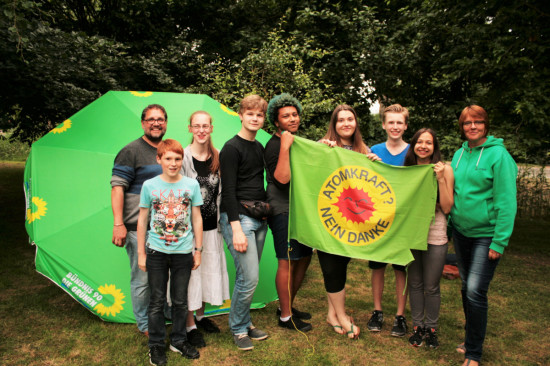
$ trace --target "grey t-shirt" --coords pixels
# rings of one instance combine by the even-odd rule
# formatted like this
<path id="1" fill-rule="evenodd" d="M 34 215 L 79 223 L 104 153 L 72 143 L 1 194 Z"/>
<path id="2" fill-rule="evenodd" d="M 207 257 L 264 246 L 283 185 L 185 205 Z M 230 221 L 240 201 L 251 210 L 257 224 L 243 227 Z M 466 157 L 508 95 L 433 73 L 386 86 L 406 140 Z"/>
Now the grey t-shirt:
<path id="1" fill-rule="evenodd" d="M 141 188 L 144 182 L 162 173 L 162 167 L 156 162 L 157 149 L 145 142 L 142 137 L 128 144 L 117 154 L 112 171 L 111 186 L 122 186 L 124 189 L 124 206 L 123 219 L 128 231 L 136 231 L 139 212 L 139 204 Z"/>

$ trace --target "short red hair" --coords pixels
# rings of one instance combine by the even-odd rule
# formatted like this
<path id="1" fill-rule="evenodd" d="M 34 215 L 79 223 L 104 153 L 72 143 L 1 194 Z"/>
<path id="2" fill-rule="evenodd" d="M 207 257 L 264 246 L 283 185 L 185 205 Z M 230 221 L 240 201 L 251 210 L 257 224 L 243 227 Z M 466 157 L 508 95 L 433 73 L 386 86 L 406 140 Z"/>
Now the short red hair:
<path id="1" fill-rule="evenodd" d="M 165 139 L 158 144 L 157 149 L 157 155 L 159 159 L 168 151 L 173 152 L 182 156 L 183 158 L 184 152 L 182 145 L 177 141 L 173 139 Z"/>
<path id="2" fill-rule="evenodd" d="M 460 115 L 459 120 L 459 124 L 461 136 L 466 141 L 466 137 L 464 131 L 464 127 L 463 127 L 465 120 L 469 117 L 473 119 L 483 121 L 485 126 L 485 131 L 484 138 L 488 135 L 490 124 L 488 114 L 485 109 L 478 105 L 471 105 L 464 108 Z"/>

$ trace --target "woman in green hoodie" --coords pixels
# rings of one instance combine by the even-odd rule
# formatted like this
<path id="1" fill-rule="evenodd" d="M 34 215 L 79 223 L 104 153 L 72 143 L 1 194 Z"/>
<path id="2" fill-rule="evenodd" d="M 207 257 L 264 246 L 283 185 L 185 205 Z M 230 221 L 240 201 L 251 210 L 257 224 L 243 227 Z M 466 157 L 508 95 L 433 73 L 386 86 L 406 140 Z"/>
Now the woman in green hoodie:
<path id="1" fill-rule="evenodd" d="M 488 303 L 487 296 L 489 285 L 495 270 L 512 233 L 516 210 L 516 186 L 517 166 L 503 144 L 503 140 L 487 135 L 490 127 L 487 113 L 481 106 L 471 105 L 463 110 L 458 121 L 462 137 L 467 140 L 454 155 L 451 163 L 455 177 L 454 196 L 454 205 L 451 210 L 451 217 L 453 228 L 453 237 L 459 270 L 462 281 L 462 298 L 466 321 L 465 332 L 465 342 L 457 347 L 457 351 L 465 353 L 464 365 L 477 366 L 481 360 L 483 344 L 486 332 Z"/>

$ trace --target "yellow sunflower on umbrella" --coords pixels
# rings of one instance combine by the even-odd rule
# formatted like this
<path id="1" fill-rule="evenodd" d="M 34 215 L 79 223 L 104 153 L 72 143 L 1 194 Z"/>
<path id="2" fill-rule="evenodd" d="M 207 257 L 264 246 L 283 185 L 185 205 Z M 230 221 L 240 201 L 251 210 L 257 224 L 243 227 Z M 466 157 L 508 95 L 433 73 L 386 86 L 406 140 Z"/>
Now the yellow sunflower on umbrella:
<path id="1" fill-rule="evenodd" d="M 55 127 L 51 132 L 55 134 L 59 134 L 64 132 L 70 128 L 71 128 L 72 124 L 71 120 L 69 118 L 62 123 Z"/>
<path id="2" fill-rule="evenodd" d="M 134 91 L 130 91 L 131 94 L 138 97 L 148 97 L 153 94 L 151 91 L 143 92 Z"/>
<path id="3" fill-rule="evenodd" d="M 36 197 L 32 197 L 31 203 L 37 208 L 34 211 L 30 208 L 27 209 L 27 217 L 28 223 L 32 223 L 34 220 L 38 220 L 39 219 L 45 215 L 47 210 L 47 202 L 42 199 L 43 198 Z"/>
<path id="4" fill-rule="evenodd" d="M 115 285 L 109 285 L 105 284 L 104 286 L 100 286 L 98 289 L 99 292 L 104 295 L 110 295 L 113 297 L 114 301 L 113 305 L 109 306 L 104 306 L 106 305 L 100 303 L 94 307 L 98 314 L 105 315 L 109 316 L 110 314 L 114 316 L 123 310 L 123 306 L 122 305 L 126 302 L 122 300 L 125 298 L 125 297 L 121 290 L 116 288 Z"/>

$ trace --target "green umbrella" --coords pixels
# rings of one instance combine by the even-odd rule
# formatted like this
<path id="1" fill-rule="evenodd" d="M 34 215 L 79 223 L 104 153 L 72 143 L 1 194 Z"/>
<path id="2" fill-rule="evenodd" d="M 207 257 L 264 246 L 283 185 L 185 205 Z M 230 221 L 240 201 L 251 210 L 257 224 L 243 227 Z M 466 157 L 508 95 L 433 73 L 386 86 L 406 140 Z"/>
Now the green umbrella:
<path id="1" fill-rule="evenodd" d="M 190 115 L 196 110 L 205 110 L 211 114 L 215 128 L 212 136 L 215 146 L 219 149 L 240 130 L 240 121 L 237 114 L 208 96 L 182 93 L 120 92 L 111 91 L 84 108 L 55 128 L 33 145 L 25 167 L 24 184 L 27 205 L 26 228 L 32 242 L 36 247 L 36 267 L 38 271 L 55 283 L 92 312 L 107 321 L 120 322 L 134 322 L 130 292 L 130 269 L 126 250 L 114 246 L 111 242 L 113 220 L 110 197 L 110 181 L 114 158 L 120 149 L 143 134 L 140 121 L 142 110 L 149 104 L 161 104 L 166 108 L 169 121 L 165 137 L 179 140 L 184 147 L 190 143 L 192 137 L 187 128 Z M 268 234 L 261 264 L 260 282 L 254 297 L 253 307 L 258 308 L 277 298 L 274 286 L 274 280 L 277 263 L 272 244 L 272 237 Z M 232 257 L 226 249 L 230 284 L 234 283 L 234 267 Z M 211 312 L 227 312 L 230 305 L 229 300 L 222 307 L 206 309 Z M 259 141 L 265 145 L 270 136 L 261 130 L 257 136 Z"/>

